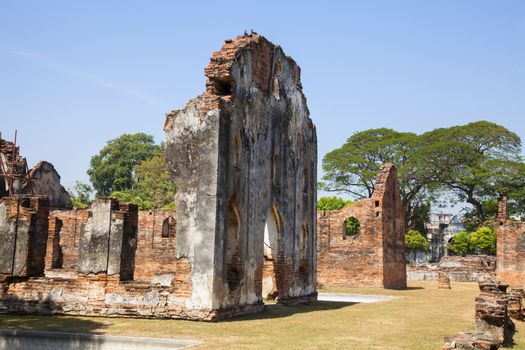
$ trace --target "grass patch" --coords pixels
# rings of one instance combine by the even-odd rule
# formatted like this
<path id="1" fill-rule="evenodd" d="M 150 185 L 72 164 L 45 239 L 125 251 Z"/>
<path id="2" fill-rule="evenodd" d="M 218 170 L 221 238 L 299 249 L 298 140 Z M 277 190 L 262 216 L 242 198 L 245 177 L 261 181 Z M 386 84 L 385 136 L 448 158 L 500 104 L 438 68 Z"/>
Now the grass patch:
<path id="1" fill-rule="evenodd" d="M 0 329 L 46 330 L 103 334 L 198 339 L 207 342 L 195 349 L 230 349 L 234 348 L 267 349 L 333 349 L 338 348 L 361 349 L 439 349 L 443 344 L 443 337 L 474 328 L 474 299 L 479 293 L 477 283 L 452 282 L 452 290 L 437 290 L 437 282 L 410 281 L 408 290 L 399 291 L 374 288 L 324 288 L 322 292 L 343 292 L 357 294 L 393 295 L 401 298 L 369 304 L 353 304 L 330 302 L 318 302 L 312 305 L 292 307 L 269 305 L 264 312 L 240 317 L 224 322 L 212 323 L 172 320 L 117 319 L 55 316 L 19 316 L 9 315 L 0 317 Z M 518 331 L 515 336 L 515 349 L 525 349 L 525 326 L 523 322 L 515 321 Z"/>

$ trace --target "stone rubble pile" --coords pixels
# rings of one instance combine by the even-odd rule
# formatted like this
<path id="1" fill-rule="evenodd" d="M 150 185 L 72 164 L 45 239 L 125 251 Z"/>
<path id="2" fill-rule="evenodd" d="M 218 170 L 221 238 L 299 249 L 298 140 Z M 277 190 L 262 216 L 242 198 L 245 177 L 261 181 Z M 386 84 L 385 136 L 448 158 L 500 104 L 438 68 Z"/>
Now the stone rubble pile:
<path id="1" fill-rule="evenodd" d="M 488 279 L 479 283 L 480 294 L 475 300 L 475 331 L 461 333 L 457 336 L 445 337 L 445 344 L 441 350 L 461 349 L 466 350 L 478 349 L 487 350 L 497 349 L 504 344 L 512 344 L 512 340 L 515 330 L 515 326 L 511 318 L 519 319 L 523 319 L 522 301 L 523 293 L 522 289 L 517 288 L 507 292 L 508 285 L 500 283 L 497 279 Z"/>

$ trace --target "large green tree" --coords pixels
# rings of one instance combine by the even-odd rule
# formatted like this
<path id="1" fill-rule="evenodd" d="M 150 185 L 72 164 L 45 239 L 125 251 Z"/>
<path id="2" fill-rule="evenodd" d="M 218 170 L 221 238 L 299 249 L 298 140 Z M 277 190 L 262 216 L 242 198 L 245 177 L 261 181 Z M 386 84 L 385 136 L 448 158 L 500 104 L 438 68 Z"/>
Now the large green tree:
<path id="1" fill-rule="evenodd" d="M 135 134 L 124 134 L 114 139 L 109 140 L 103 149 L 96 155 L 91 158 L 90 167 L 87 171 L 97 195 L 106 196 L 115 191 L 124 191 L 133 189 L 135 182 L 135 172 L 134 168 L 141 162 L 151 158 L 160 151 L 160 146 L 156 145 L 152 136 L 140 132 Z"/>
<path id="2" fill-rule="evenodd" d="M 405 214 L 407 227 L 414 227 L 420 230 L 424 230 L 424 222 L 428 217 L 430 205 L 430 197 L 431 193 L 427 191 L 428 175 L 423 169 L 414 168 L 410 160 L 417 147 L 418 136 L 414 133 L 400 132 L 385 128 L 380 128 L 358 132 L 351 136 L 342 147 L 336 149 L 326 154 L 323 159 L 323 165 L 324 174 L 320 189 L 328 191 L 347 193 L 357 199 L 371 197 L 374 191 L 375 179 L 382 164 L 391 162 L 397 165 L 401 197 Z"/>
<path id="3" fill-rule="evenodd" d="M 449 243 L 448 248 L 457 254 L 464 256 L 474 251 L 474 248 L 472 244 L 471 238 L 471 234 L 467 232 L 463 231 L 454 236 L 451 243 Z"/>
<path id="4" fill-rule="evenodd" d="M 489 215 L 493 215 L 493 205 L 488 207 L 483 204 L 504 195 L 520 195 L 525 182 L 525 169 L 520 157 L 521 147 L 521 140 L 516 134 L 499 125 L 485 121 L 480 121 L 465 125 L 436 129 L 421 135 L 418 139 L 418 147 L 411 161 L 415 169 L 430 169 L 424 173 L 430 176 L 430 183 L 454 194 L 458 201 L 466 202 L 472 205 L 477 223 L 482 224 Z"/>
<path id="5" fill-rule="evenodd" d="M 135 178 L 136 182 L 132 189 L 121 191 L 114 191 L 111 195 L 123 202 L 133 203 L 138 205 L 140 209 L 174 209 L 174 199 L 176 191 L 175 183 L 170 180 L 165 161 L 165 154 L 163 149 L 151 158 L 143 161 L 134 167 L 135 173 Z"/>
<path id="6" fill-rule="evenodd" d="M 475 231 L 471 233 L 471 241 L 472 245 L 480 250 L 484 254 L 490 254 L 494 255 L 496 252 L 496 236 L 495 232 L 492 228 L 486 227 L 480 227 Z"/>
<path id="7" fill-rule="evenodd" d="M 356 198 L 372 197 L 375 177 L 381 164 L 391 161 L 397 165 L 402 203 L 405 214 L 407 228 L 411 227 L 423 231 L 429 215 L 430 205 L 445 194 L 452 194 L 455 202 L 468 202 L 474 209 L 465 215 L 469 221 L 469 227 L 479 227 L 495 216 L 497 199 L 504 195 L 508 197 L 511 214 L 524 214 L 525 202 L 525 166 L 521 158 L 521 140 L 516 134 L 499 125 L 484 120 L 465 125 L 436 129 L 418 136 L 412 133 L 399 132 L 389 129 L 372 129 L 356 133 L 350 137 L 343 146 L 328 153 L 323 159 L 324 178 L 320 186 L 322 190 L 347 193 Z"/>
<path id="8" fill-rule="evenodd" d="M 428 252 L 430 249 L 430 245 L 426 237 L 423 236 L 419 231 L 415 230 L 408 230 L 405 235 L 405 247 L 406 251 L 413 254 L 414 261 L 418 251 L 424 252 Z"/>

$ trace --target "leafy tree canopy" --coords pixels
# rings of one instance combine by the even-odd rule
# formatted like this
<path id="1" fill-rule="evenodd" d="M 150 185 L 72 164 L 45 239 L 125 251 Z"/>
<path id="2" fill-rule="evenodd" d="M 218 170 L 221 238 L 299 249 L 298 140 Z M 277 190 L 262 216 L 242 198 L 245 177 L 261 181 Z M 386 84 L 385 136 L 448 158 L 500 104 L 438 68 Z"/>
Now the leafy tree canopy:
<path id="1" fill-rule="evenodd" d="M 361 225 L 358 219 L 354 217 L 350 217 L 346 218 L 344 223 L 345 225 L 345 235 L 348 236 L 353 236 L 358 234 L 360 229 Z"/>
<path id="2" fill-rule="evenodd" d="M 74 187 L 68 190 L 71 200 L 72 206 L 76 208 L 83 209 L 87 208 L 92 202 L 93 188 L 88 184 L 76 181 Z"/>
<path id="3" fill-rule="evenodd" d="M 470 203 L 474 208 L 478 224 L 482 224 L 490 212 L 484 205 L 484 201 L 497 198 L 504 194 L 519 194 L 525 183 L 525 166 L 520 159 L 521 141 L 516 134 L 499 125 L 485 121 L 481 121 L 464 125 L 438 129 L 423 134 L 418 138 L 419 145 L 412 162 L 416 169 L 431 168 L 429 183 L 456 194 L 458 200 Z"/>
<path id="4" fill-rule="evenodd" d="M 471 240 L 472 246 L 479 249 L 482 253 L 487 254 L 496 254 L 496 235 L 493 229 L 485 226 L 479 228 L 471 234 Z"/>
<path id="5" fill-rule="evenodd" d="M 428 175 L 423 172 L 424 169 L 417 170 L 408 161 L 416 149 L 418 137 L 413 133 L 398 132 L 392 129 L 382 128 L 367 130 L 356 133 L 349 138 L 343 146 L 326 154 L 323 159 L 323 166 L 324 174 L 323 181 L 319 188 L 326 191 L 343 192 L 358 198 L 372 197 L 376 177 L 382 164 L 389 162 L 396 164 L 397 168 L 401 194 L 407 227 L 424 228 L 424 223 L 428 218 L 430 203 L 429 193 L 425 187 Z"/>
<path id="6" fill-rule="evenodd" d="M 143 161 L 134 167 L 136 182 L 132 189 L 121 191 L 115 191 L 110 194 L 121 202 L 136 204 L 141 210 L 158 209 L 175 209 L 174 201 L 176 190 L 175 184 L 170 180 L 167 168 L 165 162 L 165 156 L 164 151 L 160 151 L 151 158 Z"/>
<path id="7" fill-rule="evenodd" d="M 143 161 L 135 167 L 137 181 L 136 188 L 137 192 L 144 198 L 150 201 L 154 208 L 161 208 L 168 207 L 173 208 L 176 189 L 175 183 L 170 179 L 165 161 L 165 154 L 163 150 L 151 158 Z"/>
<path id="8" fill-rule="evenodd" d="M 426 252 L 430 250 L 430 245 L 428 241 L 419 231 L 410 229 L 406 232 L 405 237 L 405 246 L 406 250 L 410 252 L 414 252 L 419 251 Z"/>
<path id="9" fill-rule="evenodd" d="M 474 207 L 466 216 L 470 229 L 484 224 L 495 215 L 497 199 L 504 195 L 508 196 L 510 213 L 525 215 L 525 166 L 521 158 L 521 140 L 516 134 L 497 124 L 485 121 L 480 121 L 465 125 L 436 129 L 418 136 L 412 133 L 399 132 L 389 129 L 372 129 L 356 133 L 349 138 L 343 146 L 326 154 L 323 160 L 324 177 L 320 186 L 321 190 L 347 193 L 357 198 L 372 197 L 375 177 L 382 163 L 391 162 L 397 165 L 400 190 L 407 228 L 413 228 L 423 232 L 428 221 L 431 204 L 444 194 L 452 194 L 455 202 L 467 202 Z"/>
<path id="10" fill-rule="evenodd" d="M 124 191 L 133 189 L 135 183 L 134 174 L 134 167 L 143 161 L 151 158 L 160 151 L 160 146 L 154 144 L 153 136 L 140 133 L 134 134 L 124 134 L 114 139 L 109 140 L 104 148 L 96 155 L 91 158 L 90 167 L 87 171 L 97 195 L 106 196 L 115 191 Z"/>
<path id="11" fill-rule="evenodd" d="M 338 210 L 343 208 L 346 206 L 351 204 L 353 202 L 350 200 L 345 200 L 342 198 L 334 196 L 330 196 L 326 197 L 321 197 L 317 202 L 317 209 L 320 210 Z"/>
<path id="12" fill-rule="evenodd" d="M 454 253 L 459 254 L 463 256 L 473 252 L 473 248 L 474 248 L 472 244 L 470 234 L 467 232 L 459 232 L 457 235 L 452 238 L 452 242 L 448 245 L 450 250 L 452 250 Z"/>

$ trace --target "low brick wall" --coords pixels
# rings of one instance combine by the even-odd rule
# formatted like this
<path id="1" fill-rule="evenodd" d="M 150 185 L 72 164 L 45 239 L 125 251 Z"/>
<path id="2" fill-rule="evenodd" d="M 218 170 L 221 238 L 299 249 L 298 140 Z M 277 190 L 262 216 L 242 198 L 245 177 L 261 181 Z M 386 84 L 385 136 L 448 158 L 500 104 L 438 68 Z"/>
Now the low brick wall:
<path id="1" fill-rule="evenodd" d="M 453 281 L 476 282 L 495 276 L 496 260 L 495 256 L 477 255 L 464 257 L 458 256 L 444 256 L 438 264 L 430 264 L 415 266 L 407 266 L 407 278 L 410 280 L 428 280 L 433 281 L 438 279 L 438 272 L 442 271 Z"/>

